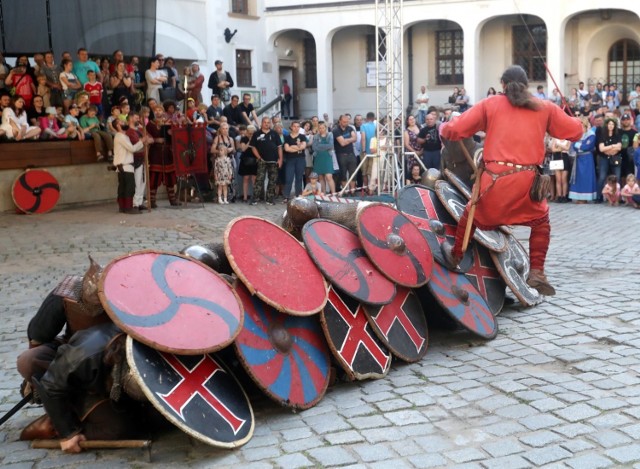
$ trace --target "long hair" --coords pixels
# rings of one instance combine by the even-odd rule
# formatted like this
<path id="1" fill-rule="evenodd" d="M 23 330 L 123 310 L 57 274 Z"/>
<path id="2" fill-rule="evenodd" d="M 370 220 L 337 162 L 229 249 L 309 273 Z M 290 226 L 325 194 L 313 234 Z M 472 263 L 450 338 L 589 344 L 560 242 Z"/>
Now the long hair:
<path id="1" fill-rule="evenodd" d="M 528 90 L 528 78 L 524 69 L 518 65 L 513 65 L 505 70 L 501 78 L 504 88 L 504 94 L 513 106 L 533 110 L 538 110 L 540 106 L 538 102 L 533 97 Z"/>

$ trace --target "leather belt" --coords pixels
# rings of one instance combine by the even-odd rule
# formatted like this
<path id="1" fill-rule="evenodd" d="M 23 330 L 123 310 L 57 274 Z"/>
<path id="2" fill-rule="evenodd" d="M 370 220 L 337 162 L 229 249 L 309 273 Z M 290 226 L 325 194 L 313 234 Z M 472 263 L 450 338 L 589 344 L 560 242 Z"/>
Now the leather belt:
<path id="1" fill-rule="evenodd" d="M 515 168 L 521 170 L 533 170 L 537 168 L 537 165 L 527 165 L 515 164 L 510 162 L 500 161 L 486 161 L 485 164 L 491 163 L 495 163 L 499 165 Z"/>

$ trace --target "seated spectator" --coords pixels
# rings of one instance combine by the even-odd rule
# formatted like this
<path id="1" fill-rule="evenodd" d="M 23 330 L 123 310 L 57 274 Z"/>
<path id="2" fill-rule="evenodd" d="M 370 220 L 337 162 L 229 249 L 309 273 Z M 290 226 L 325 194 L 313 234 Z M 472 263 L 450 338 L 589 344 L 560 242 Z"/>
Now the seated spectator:
<path id="1" fill-rule="evenodd" d="M 88 111 L 90 104 L 90 98 L 87 92 L 83 90 L 77 93 L 74 102 L 79 108 L 79 118 L 85 115 Z"/>
<path id="2" fill-rule="evenodd" d="M 43 140 L 56 139 L 66 139 L 67 135 L 65 129 L 59 127 L 57 117 L 56 119 L 57 112 L 55 107 L 51 106 L 46 109 L 46 117 L 39 117 L 39 126 L 41 129 L 41 137 Z"/>
<path id="3" fill-rule="evenodd" d="M 33 97 L 36 93 L 35 85 L 32 76 L 32 70 L 26 55 L 22 55 L 17 58 L 15 67 L 11 69 L 4 82 L 7 87 L 14 90 L 13 95 L 22 97 L 24 101 L 25 109 L 31 108 Z"/>
<path id="4" fill-rule="evenodd" d="M 120 116 L 120 106 L 113 106 L 111 109 L 111 116 L 107 119 L 106 126 L 107 130 L 112 136 L 116 136 L 117 130 L 115 126 L 115 121 L 119 120 Z"/>
<path id="5" fill-rule="evenodd" d="M 2 119 L 0 127 L 4 132 L 6 137 L 11 140 L 20 141 L 26 139 L 31 139 L 36 140 L 39 136 L 41 131 L 39 127 L 35 126 L 30 126 L 28 120 L 25 105 L 25 100 L 20 96 L 15 96 L 12 105 L 5 108 L 2 112 Z"/>
<path id="6" fill-rule="evenodd" d="M 103 161 L 106 153 L 108 161 L 113 159 L 113 137 L 108 132 L 101 129 L 100 125 L 100 121 L 97 115 L 98 110 L 95 105 L 91 105 L 88 110 L 87 114 L 80 118 L 80 124 L 85 135 L 91 137 L 93 141 L 96 154 L 97 161 Z"/>
<path id="7" fill-rule="evenodd" d="M 64 124 L 64 128 L 66 129 L 67 137 L 71 139 L 76 139 L 82 141 L 85 139 L 79 120 L 78 121 L 79 109 L 76 104 L 71 104 L 69 107 L 68 113 L 65 117 Z"/>
<path id="8" fill-rule="evenodd" d="M 70 106 L 75 98 L 77 92 L 82 89 L 82 85 L 76 75 L 72 72 L 73 66 L 73 62 L 68 59 L 63 60 L 61 65 L 63 70 L 60 74 L 60 80 L 62 87 L 64 99 L 64 105 L 65 109 L 69 109 Z"/>
<path id="9" fill-rule="evenodd" d="M 418 163 L 414 163 L 411 167 L 409 176 L 406 180 L 406 185 L 417 184 L 422 184 L 422 177 L 421 173 L 422 169 L 420 165 Z"/>
<path id="10" fill-rule="evenodd" d="M 51 90 L 47 83 L 47 76 L 43 73 L 41 73 L 36 76 L 37 85 L 36 90 L 36 95 L 42 97 L 43 101 L 43 105 L 45 109 L 51 105 Z"/>
<path id="11" fill-rule="evenodd" d="M 39 95 L 35 95 L 32 108 L 27 110 L 27 117 L 30 125 L 35 126 L 39 126 L 39 118 L 47 116 L 43 98 Z"/>
<path id="12" fill-rule="evenodd" d="M 175 101 L 168 100 L 163 103 L 163 106 L 165 114 L 165 122 L 176 125 L 186 124 L 186 118 L 181 114 L 177 108 Z"/>

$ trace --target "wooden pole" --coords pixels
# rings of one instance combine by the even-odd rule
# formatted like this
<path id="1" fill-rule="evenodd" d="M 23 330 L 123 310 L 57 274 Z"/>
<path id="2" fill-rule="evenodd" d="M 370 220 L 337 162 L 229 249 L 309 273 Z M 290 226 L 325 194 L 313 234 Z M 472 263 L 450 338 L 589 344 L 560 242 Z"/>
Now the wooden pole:
<path id="1" fill-rule="evenodd" d="M 466 159 L 474 171 L 474 179 L 475 179 L 472 192 L 471 202 L 471 206 L 468 214 L 462 246 L 462 253 L 464 254 L 468 247 L 472 227 L 475 214 L 476 205 L 478 200 L 480 187 L 480 178 L 482 170 L 477 167 L 467 149 L 462 141 L 458 141 L 461 147 Z"/>
<path id="2" fill-rule="evenodd" d="M 151 446 L 151 440 L 87 440 L 85 441 L 80 441 L 79 446 L 83 449 L 116 449 L 135 448 L 146 449 Z M 37 439 L 32 441 L 31 447 L 35 449 L 60 449 L 60 440 L 54 439 Z"/>

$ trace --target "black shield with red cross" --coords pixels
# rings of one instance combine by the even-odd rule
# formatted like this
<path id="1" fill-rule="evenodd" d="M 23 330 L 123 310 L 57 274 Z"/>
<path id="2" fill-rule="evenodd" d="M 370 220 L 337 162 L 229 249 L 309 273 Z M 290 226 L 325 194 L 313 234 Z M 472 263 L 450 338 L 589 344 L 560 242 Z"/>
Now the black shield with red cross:
<path id="1" fill-rule="evenodd" d="M 453 246 L 455 239 L 457 223 L 447 211 L 439 200 L 435 192 L 425 186 L 417 185 L 410 185 L 402 189 L 397 195 L 397 208 L 418 227 L 428 242 L 435 261 L 446 266 L 440 246 L 447 239 Z M 473 261 L 471 253 L 467 250 L 456 271 L 463 272 L 469 268 Z"/>
<path id="2" fill-rule="evenodd" d="M 433 259 L 429 245 L 420 231 L 405 215 L 389 205 L 380 203 L 373 203 L 360 210 L 357 215 L 357 229 L 360 240 L 369 258 L 384 275 L 392 281 L 405 287 L 414 288 L 426 284 L 431 276 Z"/>
<path id="3" fill-rule="evenodd" d="M 468 202 L 464 196 L 458 192 L 456 188 L 445 180 L 438 180 L 435 185 L 435 191 L 443 205 L 453 218 L 459 221 L 464 212 Z M 474 234 L 474 240 L 488 249 L 498 252 L 502 252 L 507 249 L 506 237 L 500 230 L 484 230 L 477 228 Z"/>
<path id="4" fill-rule="evenodd" d="M 384 346 L 376 336 L 368 320 L 361 304 L 354 299 L 344 294 L 339 293 L 331 286 L 327 304 L 321 315 L 321 321 L 329 347 L 338 362 L 351 379 L 380 378 L 386 376 L 390 368 L 391 362 L 391 356 Z"/>
<path id="5" fill-rule="evenodd" d="M 208 172 L 207 163 L 208 148 L 207 146 L 205 126 L 201 125 L 188 125 L 186 126 L 172 126 L 171 130 L 172 134 L 172 148 L 175 166 L 175 171 L 178 176 L 206 173 Z"/>
<path id="6" fill-rule="evenodd" d="M 426 354 L 428 345 L 428 328 L 426 318 L 419 299 L 412 289 L 399 287 L 395 298 L 390 304 L 377 307 L 364 305 L 364 310 L 374 331 L 387 348 L 397 357 L 407 362 L 415 362 L 419 360 Z"/>
<path id="7" fill-rule="evenodd" d="M 167 419 L 187 434 L 209 445 L 225 448 L 233 448 L 243 445 L 251 438 L 254 428 L 254 417 L 252 408 L 244 390 L 234 376 L 212 354 L 182 356 L 158 351 L 136 341 L 129 336 L 127 340 L 127 357 L 128 363 L 138 383 L 153 406 Z"/>
<path id="8" fill-rule="evenodd" d="M 16 206 L 21 212 L 29 214 L 38 214 L 45 213 L 54 208 L 58 201 L 60 196 L 60 187 L 58 181 L 52 174 L 45 170 L 41 169 L 29 169 L 20 175 L 15 181 L 12 187 L 12 197 Z"/>
<path id="9" fill-rule="evenodd" d="M 474 258 L 473 266 L 464 274 L 471 282 L 485 299 L 491 310 L 494 315 L 498 315 L 502 309 L 504 304 L 506 284 L 496 267 L 489 250 L 477 243 L 471 248 Z"/>
<path id="10" fill-rule="evenodd" d="M 345 293 L 361 302 L 380 305 L 391 302 L 396 292 L 395 285 L 389 280 L 375 267 L 367 256 L 357 235 L 352 231 L 332 221 L 323 219 L 314 219 L 305 224 L 302 231 L 304 242 L 309 253 L 314 262 L 331 283 Z"/>

